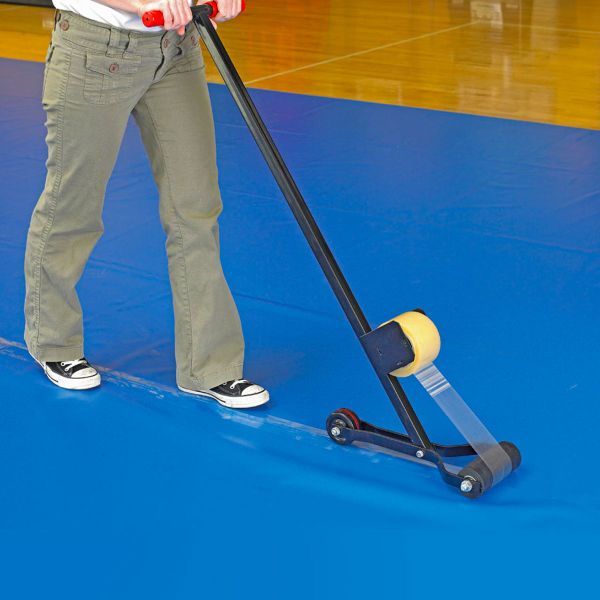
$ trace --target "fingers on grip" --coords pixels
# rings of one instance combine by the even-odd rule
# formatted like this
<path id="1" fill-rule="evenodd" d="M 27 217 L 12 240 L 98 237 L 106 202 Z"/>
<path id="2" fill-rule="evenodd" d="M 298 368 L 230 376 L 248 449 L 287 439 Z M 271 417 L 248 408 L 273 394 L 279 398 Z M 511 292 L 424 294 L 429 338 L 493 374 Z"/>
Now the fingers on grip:
<path id="1" fill-rule="evenodd" d="M 144 12 L 142 16 L 142 20 L 145 26 L 148 27 L 164 26 L 165 22 L 163 13 L 158 10 Z M 209 18 L 214 18 L 218 13 L 218 5 L 216 1 L 211 1 L 199 6 L 204 6 L 206 10 L 210 10 Z M 245 2 L 243 0 L 241 6 L 242 13 L 245 9 Z"/>

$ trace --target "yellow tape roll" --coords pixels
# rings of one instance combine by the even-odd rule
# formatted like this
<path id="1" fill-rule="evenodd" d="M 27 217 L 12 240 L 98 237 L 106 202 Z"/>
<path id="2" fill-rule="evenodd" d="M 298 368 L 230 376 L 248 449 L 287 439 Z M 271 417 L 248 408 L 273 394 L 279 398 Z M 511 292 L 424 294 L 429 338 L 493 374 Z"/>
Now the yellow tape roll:
<path id="1" fill-rule="evenodd" d="M 434 361 L 440 353 L 441 343 L 440 335 L 434 323 L 425 315 L 419 312 L 414 311 L 410 311 L 397 316 L 392 320 L 398 323 L 409 340 L 413 349 L 415 356 L 414 361 L 408 365 L 392 372 L 391 375 L 398 377 L 408 377 Z"/>

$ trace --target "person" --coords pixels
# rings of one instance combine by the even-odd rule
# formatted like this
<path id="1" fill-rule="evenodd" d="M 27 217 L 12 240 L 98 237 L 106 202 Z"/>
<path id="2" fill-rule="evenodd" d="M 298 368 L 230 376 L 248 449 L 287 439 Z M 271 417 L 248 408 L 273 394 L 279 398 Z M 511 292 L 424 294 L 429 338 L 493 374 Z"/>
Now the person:
<path id="1" fill-rule="evenodd" d="M 239 316 L 221 267 L 219 252 L 218 218 L 222 208 L 217 176 L 214 126 L 199 41 L 188 0 L 55 0 L 55 25 L 47 55 L 42 96 L 46 117 L 48 157 L 45 187 L 34 210 L 28 233 L 25 260 L 26 289 L 25 312 L 25 338 L 29 352 L 53 383 L 63 388 L 81 390 L 100 386 L 100 372 L 85 359 L 81 306 L 75 289 L 91 252 L 103 231 L 102 210 L 105 190 L 131 113 L 135 116 L 160 195 L 159 212 L 165 234 L 175 321 L 176 384 L 183 391 L 213 398 L 228 408 L 248 408 L 267 403 L 270 394 L 261 386 L 243 378 L 244 340 Z M 242 0 L 219 0 L 216 21 L 226 21 L 240 14 Z M 149 10 L 162 10 L 165 27 L 146 29 L 140 15 Z"/>

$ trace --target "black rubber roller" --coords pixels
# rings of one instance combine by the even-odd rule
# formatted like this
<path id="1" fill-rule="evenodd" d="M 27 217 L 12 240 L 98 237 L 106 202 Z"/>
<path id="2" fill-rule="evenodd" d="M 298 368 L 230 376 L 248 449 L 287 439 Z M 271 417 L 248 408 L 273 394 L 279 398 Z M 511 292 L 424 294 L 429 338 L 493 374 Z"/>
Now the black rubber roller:
<path id="1" fill-rule="evenodd" d="M 489 467 L 480 456 L 478 457 L 460 471 L 458 475 L 464 480 L 461 486 L 461 493 L 466 496 L 472 498 L 476 498 L 491 488 L 494 483 L 494 475 Z M 521 456 L 520 452 L 516 446 L 510 442 L 504 441 L 499 444 L 511 460 L 512 468 L 511 472 L 516 470 L 521 465 Z"/>

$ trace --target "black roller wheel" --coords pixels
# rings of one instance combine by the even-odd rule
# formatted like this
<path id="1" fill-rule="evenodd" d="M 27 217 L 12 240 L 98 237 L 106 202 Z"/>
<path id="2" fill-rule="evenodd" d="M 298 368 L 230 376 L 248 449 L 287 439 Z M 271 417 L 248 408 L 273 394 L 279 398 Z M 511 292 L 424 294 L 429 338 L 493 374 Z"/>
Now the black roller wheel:
<path id="1" fill-rule="evenodd" d="M 479 456 L 463 468 L 458 475 L 463 478 L 460 486 L 460 490 L 463 495 L 470 498 L 476 498 L 480 496 L 494 485 L 494 475 L 488 464 Z M 517 469 L 521 463 L 521 455 L 517 447 L 513 444 L 509 442 L 504 441 L 499 444 L 504 451 L 511 462 L 511 472 Z"/>
<path id="2" fill-rule="evenodd" d="M 337 443 L 342 445 L 352 443 L 344 437 L 344 429 L 349 429 L 356 430 L 360 429 L 360 420 L 354 412 L 345 408 L 341 408 L 332 413 L 327 419 L 326 426 L 327 432 L 331 439 Z"/>

